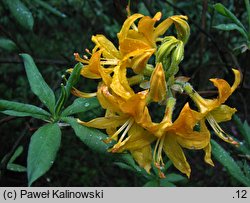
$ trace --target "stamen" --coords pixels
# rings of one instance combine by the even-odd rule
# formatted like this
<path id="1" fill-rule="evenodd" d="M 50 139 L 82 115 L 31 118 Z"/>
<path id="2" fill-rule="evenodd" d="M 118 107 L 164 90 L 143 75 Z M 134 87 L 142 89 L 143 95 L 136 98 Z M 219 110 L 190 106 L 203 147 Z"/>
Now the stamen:
<path id="1" fill-rule="evenodd" d="M 155 165 L 158 170 L 158 174 L 160 178 L 165 178 L 165 176 L 163 172 L 161 170 L 164 165 L 163 159 L 162 156 L 162 152 L 164 144 L 164 138 L 166 137 L 162 136 L 164 137 L 159 138 L 156 143 L 154 150 L 153 157 L 154 163 Z"/>
<path id="2" fill-rule="evenodd" d="M 112 151 L 113 152 L 115 152 L 129 140 L 130 136 L 129 136 L 124 140 L 123 140 L 129 130 L 133 124 L 134 122 L 135 121 L 131 118 L 132 119 L 128 119 L 130 120 L 129 123 L 119 139 L 118 143 L 113 146 Z"/>
<path id="3" fill-rule="evenodd" d="M 85 50 L 89 55 L 93 55 L 92 54 L 89 49 L 86 48 Z"/>
<path id="4" fill-rule="evenodd" d="M 89 61 L 87 60 L 82 59 L 78 53 L 74 53 L 75 60 L 86 64 L 87 63 L 88 65 Z"/>
<path id="5" fill-rule="evenodd" d="M 131 121 L 131 118 L 127 120 L 116 132 L 117 133 L 115 133 L 110 137 L 108 139 L 104 140 L 105 143 L 109 143 L 110 142 L 118 136 L 120 132 L 121 132 L 128 126 Z"/>
<path id="6" fill-rule="evenodd" d="M 132 25 L 132 29 L 133 29 L 138 32 L 138 30 L 137 26 L 133 23 Z"/>
<path id="7" fill-rule="evenodd" d="M 208 121 L 210 125 L 218 136 L 223 140 L 226 142 L 230 143 L 234 145 L 239 145 L 239 143 L 237 142 L 231 137 L 221 129 L 221 128 L 214 118 L 211 114 L 208 114 L 206 118 Z"/>
<path id="8" fill-rule="evenodd" d="M 89 59 L 87 55 L 83 55 L 83 58 L 87 60 Z"/>
<path id="9" fill-rule="evenodd" d="M 102 61 L 99 62 L 103 65 L 118 65 L 119 61 L 120 60 L 115 59 L 111 59 L 101 58 Z"/>

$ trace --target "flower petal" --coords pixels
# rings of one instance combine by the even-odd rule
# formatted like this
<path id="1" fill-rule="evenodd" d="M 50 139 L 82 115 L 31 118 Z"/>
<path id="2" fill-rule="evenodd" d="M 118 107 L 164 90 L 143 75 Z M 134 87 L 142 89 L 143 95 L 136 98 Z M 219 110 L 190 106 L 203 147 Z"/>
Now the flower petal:
<path id="1" fill-rule="evenodd" d="M 79 123 L 86 126 L 100 129 L 104 129 L 112 127 L 118 127 L 124 124 L 128 119 L 128 117 L 126 116 L 115 116 L 111 117 L 100 117 L 87 122 L 82 121 L 78 119 L 78 123 Z"/>
<path id="2" fill-rule="evenodd" d="M 119 59 L 120 58 L 120 54 L 119 52 L 110 40 L 109 40 L 103 35 L 95 35 L 97 36 L 92 36 L 92 41 L 98 46 L 99 46 L 100 49 L 103 49 L 103 56 L 106 58 L 111 59 L 115 58 Z"/>
<path id="3" fill-rule="evenodd" d="M 119 43 L 123 41 L 126 37 L 129 30 L 132 24 L 139 18 L 143 17 L 143 15 L 141 14 L 133 14 L 133 15 L 127 18 L 122 27 L 119 33 L 118 34 Z"/>
<path id="4" fill-rule="evenodd" d="M 168 127 L 172 130 L 173 130 L 177 131 L 178 129 L 179 134 L 185 135 L 187 133 L 192 133 L 193 131 L 194 126 L 203 118 L 203 115 L 200 113 L 191 109 L 188 103 L 186 103 L 182 109 L 178 117 L 174 123 L 171 127 Z"/>
<path id="5" fill-rule="evenodd" d="M 145 17 L 141 18 L 138 24 L 138 32 L 143 34 L 147 40 L 149 45 L 152 47 L 155 47 L 156 45 L 154 35 L 154 26 L 157 20 L 158 19 L 152 18 L 151 18 L 148 16 L 143 16 Z"/>
<path id="6" fill-rule="evenodd" d="M 182 149 L 179 144 L 178 144 L 176 139 L 176 135 L 174 134 L 167 133 L 165 136 L 164 146 L 164 150 L 169 159 L 173 162 L 174 166 L 180 171 L 190 177 L 191 169 L 189 164 L 186 159 L 185 155 Z"/>
<path id="7" fill-rule="evenodd" d="M 145 169 L 148 173 L 150 173 L 152 158 L 152 151 L 150 146 L 147 146 L 143 147 L 139 149 L 131 151 L 131 153 L 133 157 L 140 166 L 141 167 Z"/>
<path id="8" fill-rule="evenodd" d="M 235 90 L 239 85 L 241 81 L 241 76 L 239 71 L 235 69 L 232 69 L 233 73 L 234 71 L 235 79 L 234 83 L 231 88 L 231 92 L 234 92 Z"/>
<path id="9" fill-rule="evenodd" d="M 122 65 L 123 66 L 116 66 L 114 69 L 114 73 L 112 82 L 110 86 L 111 88 L 116 94 L 125 99 L 129 99 L 133 94 L 134 96 L 134 91 L 132 89 L 129 85 L 126 75 L 127 71 L 126 66 Z"/>
<path id="10" fill-rule="evenodd" d="M 132 59 L 130 65 L 131 63 L 131 67 L 136 74 L 138 74 L 142 72 L 146 67 L 146 65 L 150 57 L 151 57 L 155 50 L 153 49 L 149 50 L 146 50 L 141 54 L 137 56 L 136 56 Z"/>
<path id="11" fill-rule="evenodd" d="M 125 38 L 124 40 L 120 42 L 120 51 L 124 57 L 127 53 L 128 54 L 134 51 L 141 50 L 141 51 L 151 49 L 152 47 L 148 45 L 148 44 L 143 41 L 139 39 Z M 141 52 L 140 53 L 141 55 Z"/>
<path id="12" fill-rule="evenodd" d="M 218 123 L 227 121 L 231 120 L 232 116 L 237 110 L 234 108 L 232 108 L 226 105 L 220 105 L 220 106 L 216 108 L 212 111 L 210 112 L 211 114 Z"/>
<path id="13" fill-rule="evenodd" d="M 109 109 L 109 111 L 116 112 L 120 112 L 120 110 L 119 103 L 123 101 L 117 96 L 112 95 L 109 91 L 109 90 L 108 86 L 103 83 L 101 83 L 98 87 L 97 96 L 98 100 L 103 108 L 105 109 Z"/>
<path id="14" fill-rule="evenodd" d="M 212 166 L 214 166 L 214 164 L 211 158 L 211 144 L 209 143 L 204 149 L 205 154 L 204 159 L 204 161 Z"/>
<path id="15" fill-rule="evenodd" d="M 138 125 L 136 124 L 134 124 L 128 132 L 128 137 L 130 137 L 126 143 L 121 147 L 119 149 L 117 152 L 122 152 L 125 150 L 136 150 L 150 145 L 156 138 L 151 134 Z"/>
<path id="16" fill-rule="evenodd" d="M 231 94 L 232 94 L 230 85 L 223 79 L 220 79 L 216 78 L 214 79 L 210 79 L 210 81 L 212 81 L 215 87 L 216 86 L 218 88 L 218 92 L 219 94 L 217 100 L 216 98 L 216 103 L 214 104 L 214 108 L 225 102 Z"/>
<path id="17" fill-rule="evenodd" d="M 206 147 L 209 144 L 210 140 L 210 133 L 206 126 L 204 121 L 203 120 L 200 124 L 200 130 L 199 132 L 197 131 L 190 132 L 180 136 L 177 136 L 177 138 L 176 138 L 179 144 L 183 147 L 190 149 L 202 149 Z M 179 135 L 178 132 L 176 133 Z"/>

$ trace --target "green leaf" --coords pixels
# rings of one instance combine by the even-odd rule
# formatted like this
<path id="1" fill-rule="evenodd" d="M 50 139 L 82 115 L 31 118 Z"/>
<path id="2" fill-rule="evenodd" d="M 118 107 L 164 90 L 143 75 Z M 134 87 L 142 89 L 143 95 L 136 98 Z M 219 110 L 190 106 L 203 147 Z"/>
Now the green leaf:
<path id="1" fill-rule="evenodd" d="M 247 39 L 248 39 L 248 35 L 247 34 L 244 30 L 245 29 L 243 29 L 237 25 L 233 23 L 229 24 L 222 24 L 214 26 L 213 27 L 217 29 L 227 31 L 236 30 L 240 32 L 242 36 L 246 38 Z"/>
<path id="2" fill-rule="evenodd" d="M 83 66 L 81 63 L 78 63 L 74 68 L 70 75 L 69 79 L 67 81 L 66 86 L 63 86 L 63 84 L 61 84 L 61 93 L 56 105 L 55 110 L 56 115 L 58 115 L 60 111 L 61 111 L 64 106 L 64 105 L 68 99 L 71 90 L 74 85 L 78 82 L 80 75 L 81 70 Z"/>
<path id="3" fill-rule="evenodd" d="M 52 90 L 51 89 L 44 80 L 42 76 L 36 66 L 31 56 L 27 54 L 20 54 L 24 61 L 24 64 L 26 72 L 29 82 L 31 88 L 34 94 L 38 96 L 38 97 L 45 106 L 49 109 L 52 114 L 54 114 L 55 102 L 55 96 Z"/>
<path id="4" fill-rule="evenodd" d="M 23 166 L 18 164 L 8 163 L 7 165 L 7 169 L 15 172 L 26 172 L 27 171 L 26 167 Z"/>
<path id="5" fill-rule="evenodd" d="M 211 139 L 212 149 L 212 153 L 213 155 L 216 159 L 218 161 L 225 167 L 230 175 L 246 186 L 250 186 L 250 180 L 245 176 L 244 175 L 240 168 L 234 160 L 230 155 L 230 154 L 223 149 L 216 141 L 212 140 Z"/>
<path id="6" fill-rule="evenodd" d="M 136 172 L 134 171 L 136 170 L 132 167 L 124 163 L 120 162 L 114 162 L 114 164 L 120 167 L 120 168 L 132 171 Z"/>
<path id="7" fill-rule="evenodd" d="M 244 163 L 243 170 L 244 168 L 244 172 L 247 178 L 250 179 L 250 167 L 247 162 L 246 160 Z"/>
<path id="8" fill-rule="evenodd" d="M 4 50 L 9 52 L 13 51 L 17 49 L 16 45 L 12 40 L 5 38 L 0 38 L 0 48 Z"/>
<path id="9" fill-rule="evenodd" d="M 85 144 L 93 150 L 98 152 L 101 153 L 107 153 L 107 151 L 109 147 L 109 145 L 104 143 L 103 140 L 104 140 L 108 137 L 105 134 L 98 130 L 81 125 L 76 121 L 76 119 L 69 117 L 62 117 L 61 120 L 71 125 L 77 137 Z"/>
<path id="10" fill-rule="evenodd" d="M 233 13 L 226 8 L 220 3 L 216 3 L 214 6 L 215 10 L 222 15 L 230 19 L 236 24 L 240 27 L 246 32 L 247 32 L 244 26 L 243 25 Z"/>
<path id="11" fill-rule="evenodd" d="M 247 144 L 250 149 L 250 127 L 247 122 L 246 120 L 244 123 L 244 125 L 238 116 L 234 115 L 233 118 L 234 122 L 235 122 L 238 129 L 240 133 L 244 138 L 244 139 L 247 143 Z"/>
<path id="12" fill-rule="evenodd" d="M 68 80 L 66 84 L 66 91 L 67 95 L 70 95 L 70 92 L 73 86 L 77 85 L 76 84 L 79 80 L 80 75 L 81 71 L 81 70 L 83 66 L 81 63 L 77 63 L 79 64 L 76 64 L 72 71 Z"/>
<path id="13" fill-rule="evenodd" d="M 49 113 L 41 108 L 37 107 L 33 105 L 16 102 L 5 100 L 0 100 L 0 111 L 5 114 L 13 116 L 29 116 L 40 119 L 47 120 L 49 119 L 50 115 Z"/>
<path id="14" fill-rule="evenodd" d="M 28 8 L 19 0 L 3 0 L 4 4 L 9 8 L 10 12 L 15 19 L 17 23 L 21 25 L 24 28 L 28 30 L 32 30 L 33 29 L 34 21 L 32 14 Z"/>
<path id="15" fill-rule="evenodd" d="M 160 183 L 158 179 L 153 179 L 155 180 L 151 180 L 146 183 L 143 187 L 159 187 L 160 185 Z"/>
<path id="16" fill-rule="evenodd" d="M 98 98 L 78 98 L 74 100 L 73 104 L 69 106 L 63 111 L 61 115 L 63 116 L 67 116 L 88 111 L 95 108 L 99 107 L 100 105 L 97 99 Z"/>
<path id="17" fill-rule="evenodd" d="M 170 182 L 174 183 L 183 181 L 187 180 L 187 178 L 181 175 L 173 173 L 170 173 L 169 175 L 168 173 L 165 179 L 169 182 Z"/>
<path id="18" fill-rule="evenodd" d="M 118 154 L 117 156 L 118 160 L 120 160 L 125 163 L 129 166 L 133 168 L 133 170 L 144 175 L 148 176 L 149 174 L 142 168 L 137 165 L 131 154 L 125 153 L 121 154 Z"/>
<path id="19" fill-rule="evenodd" d="M 160 186 L 163 187 L 175 187 L 177 186 L 168 180 L 167 179 L 167 178 L 163 179 L 160 179 Z"/>
<path id="20" fill-rule="evenodd" d="M 23 146 L 19 146 L 15 151 L 11 158 L 10 159 L 8 163 L 13 163 L 16 159 L 16 158 L 20 156 L 23 151 Z"/>
<path id="21" fill-rule="evenodd" d="M 41 0 L 34 0 L 35 2 L 41 6 L 46 9 L 53 14 L 60 17 L 64 18 L 68 17 L 66 15 L 58 10 L 47 3 Z"/>
<path id="22" fill-rule="evenodd" d="M 59 127 L 56 123 L 54 124 L 47 124 L 40 128 L 32 135 L 31 140 L 29 146 L 27 162 L 28 176 L 28 184 L 29 186 L 36 180 L 47 172 L 53 164 L 58 150 L 60 146 L 61 140 L 61 132 Z"/>

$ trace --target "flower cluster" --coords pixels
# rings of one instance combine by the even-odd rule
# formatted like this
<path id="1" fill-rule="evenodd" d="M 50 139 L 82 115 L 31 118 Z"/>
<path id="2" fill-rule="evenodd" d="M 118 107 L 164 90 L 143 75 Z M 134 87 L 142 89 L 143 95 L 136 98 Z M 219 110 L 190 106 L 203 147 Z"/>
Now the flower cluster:
<path id="1" fill-rule="evenodd" d="M 235 81 L 231 87 L 224 79 L 210 79 L 218 89 L 218 97 L 214 99 L 206 99 L 201 97 L 193 88 L 186 77 L 176 77 L 178 66 L 184 57 L 184 46 L 188 40 L 190 33 L 190 28 L 187 22 L 187 17 L 182 15 L 171 16 L 160 23 L 156 23 L 162 18 L 159 11 L 153 18 L 139 14 L 133 14 L 127 18 L 118 34 L 118 48 L 103 35 L 96 35 L 91 38 L 95 45 L 92 51 L 86 50 L 89 56 L 84 55 L 81 59 L 80 54 L 75 54 L 75 59 L 84 64 L 81 75 L 87 78 L 100 80 L 96 93 L 85 93 L 73 88 L 72 94 L 81 97 L 97 97 L 101 105 L 106 111 L 105 116 L 97 118 L 87 122 L 78 120 L 82 125 L 100 129 L 105 129 L 109 137 L 105 142 L 117 141 L 108 151 L 115 153 L 129 151 L 140 166 L 150 173 L 152 162 L 159 170 L 159 177 L 165 177 L 160 168 L 164 165 L 163 152 L 167 155 L 177 169 L 189 177 L 191 170 L 190 166 L 186 159 L 183 148 L 194 150 L 204 149 L 204 161 L 213 166 L 211 156 L 210 133 L 206 125 L 206 120 L 221 139 L 232 144 L 238 143 L 222 130 L 218 123 L 230 120 L 236 109 L 223 104 L 234 91 L 240 83 L 240 72 L 234 69 Z M 176 103 L 175 91 L 186 92 L 194 102 L 199 110 L 194 110 L 186 103 L 174 121 L 173 114 Z M 154 122 L 149 112 L 149 106 L 152 102 L 165 106 L 165 113 L 161 122 Z M 170 36 L 166 34 L 171 26 L 176 30 L 176 36 Z"/>

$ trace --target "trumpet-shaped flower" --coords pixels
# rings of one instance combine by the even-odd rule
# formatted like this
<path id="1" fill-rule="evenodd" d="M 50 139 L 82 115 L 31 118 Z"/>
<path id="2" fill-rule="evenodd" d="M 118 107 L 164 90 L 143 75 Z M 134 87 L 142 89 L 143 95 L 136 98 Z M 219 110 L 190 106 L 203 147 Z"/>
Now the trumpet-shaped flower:
<path id="1" fill-rule="evenodd" d="M 153 157 L 155 164 L 158 168 L 160 177 L 164 177 L 164 175 L 160 170 L 163 165 L 162 151 L 164 151 L 168 157 L 173 163 L 176 168 L 189 177 L 191 170 L 190 166 L 187 161 L 184 153 L 182 148 L 193 149 L 193 150 L 204 149 L 206 153 L 205 156 L 205 161 L 211 165 L 213 165 L 211 160 L 210 155 L 207 151 L 210 139 L 210 134 L 206 131 L 206 127 L 204 122 L 200 122 L 200 131 L 195 131 L 194 127 L 202 116 L 200 113 L 193 110 L 189 107 L 188 103 L 184 106 L 177 119 L 172 123 L 172 116 L 173 110 L 175 103 L 175 99 L 170 98 L 167 105 L 165 115 L 161 123 L 147 128 L 149 132 L 153 134 L 158 137 L 155 147 Z"/>
<path id="2" fill-rule="evenodd" d="M 113 93 L 112 95 L 109 91 L 108 86 L 102 83 L 98 88 L 97 96 L 99 101 L 103 108 L 108 110 L 105 117 L 97 118 L 90 121 L 89 122 L 79 121 L 83 125 L 100 129 L 105 129 L 110 136 L 106 141 L 117 140 L 117 143 L 109 151 L 116 152 L 121 152 L 125 150 L 129 150 L 137 162 L 144 168 L 149 172 L 151 165 L 152 156 L 150 144 L 156 138 L 145 130 L 140 124 L 146 125 L 152 121 L 148 113 L 145 101 L 147 95 L 147 91 L 140 92 L 134 95 L 130 99 L 126 100 Z"/>
<path id="3" fill-rule="evenodd" d="M 213 83 L 218 89 L 218 97 L 215 99 L 205 99 L 201 97 L 198 93 L 194 91 L 190 85 L 186 85 L 184 88 L 189 95 L 195 103 L 199 109 L 199 110 L 203 116 L 203 119 L 206 119 L 215 132 L 219 137 L 225 141 L 233 144 L 237 144 L 237 142 L 232 139 L 229 135 L 224 132 L 218 124 L 220 122 L 231 120 L 232 115 L 236 112 L 236 108 L 231 108 L 228 106 L 223 104 L 227 99 L 235 90 L 240 83 L 240 73 L 238 70 L 234 69 L 233 70 L 235 76 L 235 80 L 231 88 L 229 84 L 225 81 L 226 80 L 215 78 L 217 79 L 210 79 Z"/>

